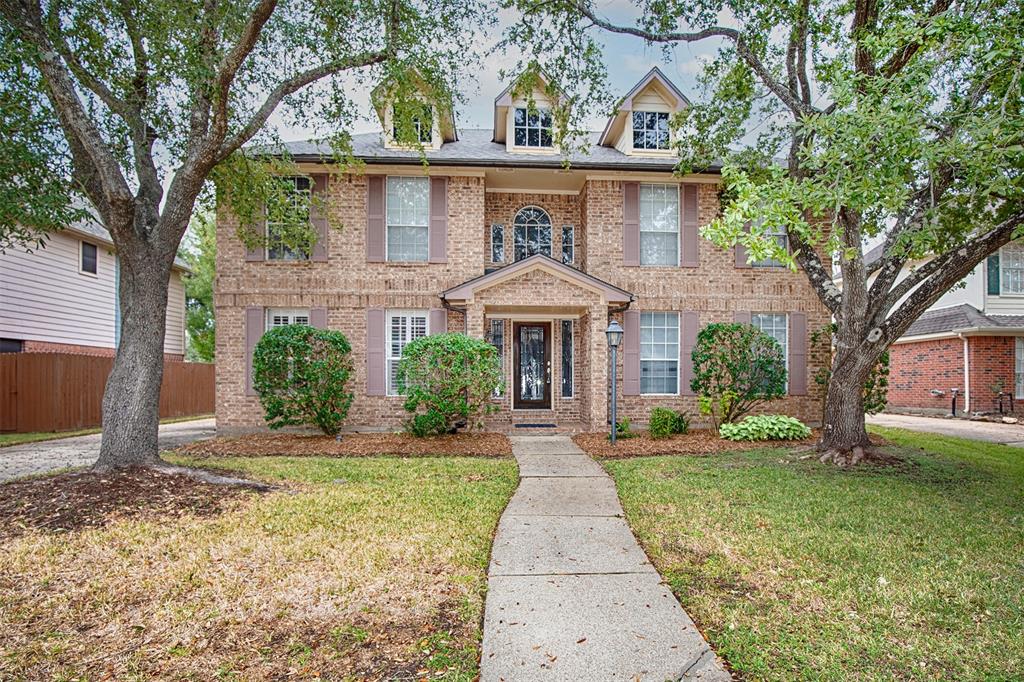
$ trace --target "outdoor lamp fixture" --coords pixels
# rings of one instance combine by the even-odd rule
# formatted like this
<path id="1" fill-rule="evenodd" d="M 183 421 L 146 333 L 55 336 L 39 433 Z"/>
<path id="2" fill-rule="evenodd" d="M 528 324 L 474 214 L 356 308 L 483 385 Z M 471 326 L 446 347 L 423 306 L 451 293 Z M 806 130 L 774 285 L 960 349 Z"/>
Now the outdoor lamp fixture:
<path id="1" fill-rule="evenodd" d="M 617 393 L 616 389 L 617 357 L 617 349 L 621 343 L 624 331 L 620 324 L 613 319 L 606 330 L 607 341 L 611 352 L 611 424 L 610 443 L 615 446 L 617 433 Z"/>

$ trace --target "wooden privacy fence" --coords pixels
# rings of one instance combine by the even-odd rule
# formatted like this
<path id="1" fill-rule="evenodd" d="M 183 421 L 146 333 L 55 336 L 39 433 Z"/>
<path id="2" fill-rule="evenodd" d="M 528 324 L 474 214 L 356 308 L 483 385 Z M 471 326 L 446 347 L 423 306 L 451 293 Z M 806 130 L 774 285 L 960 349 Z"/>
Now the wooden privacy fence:
<path id="1" fill-rule="evenodd" d="M 107 377 L 113 366 L 113 358 L 53 353 L 0 353 L 0 432 L 26 432 L 70 430 L 94 427 L 101 425 L 102 398 Z M 214 413 L 214 364 L 165 361 L 160 400 L 160 418 L 180 417 Z"/>

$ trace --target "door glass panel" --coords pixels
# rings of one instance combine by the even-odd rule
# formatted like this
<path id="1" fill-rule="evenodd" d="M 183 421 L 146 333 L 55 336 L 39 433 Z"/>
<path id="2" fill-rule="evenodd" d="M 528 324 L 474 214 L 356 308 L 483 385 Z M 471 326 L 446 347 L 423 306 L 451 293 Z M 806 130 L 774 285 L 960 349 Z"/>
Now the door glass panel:
<path id="1" fill-rule="evenodd" d="M 545 350 L 544 327 L 521 326 L 519 330 L 520 376 L 519 398 L 523 401 L 542 401 L 545 396 Z"/>

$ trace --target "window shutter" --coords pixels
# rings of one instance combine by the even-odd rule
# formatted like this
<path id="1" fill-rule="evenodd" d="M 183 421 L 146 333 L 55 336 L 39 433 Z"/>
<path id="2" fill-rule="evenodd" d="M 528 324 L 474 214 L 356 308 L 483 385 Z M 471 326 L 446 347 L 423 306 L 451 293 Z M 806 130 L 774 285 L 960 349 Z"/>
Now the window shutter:
<path id="1" fill-rule="evenodd" d="M 317 235 L 317 240 L 311 250 L 311 260 L 318 262 L 327 262 L 328 240 L 327 200 L 328 174 L 312 174 L 312 196 L 315 201 L 310 205 L 310 220 L 313 228 Z"/>
<path id="2" fill-rule="evenodd" d="M 680 378 L 681 382 L 680 391 L 681 395 L 695 395 L 690 386 L 694 375 L 693 370 L 692 352 L 695 345 L 700 326 L 699 321 L 699 314 L 695 312 L 682 312 L 681 320 L 680 371 Z"/>
<path id="3" fill-rule="evenodd" d="M 260 242 L 256 247 L 252 248 L 246 247 L 245 258 L 245 262 L 261 262 L 265 260 L 265 256 L 266 223 L 266 206 L 260 208 L 258 216 L 255 223 L 252 228 L 255 234 L 259 236 Z"/>
<path id="4" fill-rule="evenodd" d="M 446 263 L 448 210 L 447 206 L 447 177 L 431 177 L 430 182 L 430 196 L 429 209 L 430 213 L 428 235 L 428 262 L 435 263 Z"/>
<path id="5" fill-rule="evenodd" d="M 384 309 L 378 308 L 369 308 L 367 313 L 366 353 L 367 363 L 367 395 L 386 395 L 386 369 L 385 354 L 387 341 L 386 336 L 386 317 Z"/>
<path id="6" fill-rule="evenodd" d="M 697 184 L 685 184 L 680 186 L 680 228 L 682 243 L 682 250 L 681 267 L 699 267 L 700 250 L 699 227 L 699 209 L 698 188 Z"/>
<path id="7" fill-rule="evenodd" d="M 264 333 L 265 327 L 265 313 L 263 307 L 247 307 L 245 311 L 246 366 L 246 395 L 252 396 L 257 395 L 253 385 L 253 358 L 254 348 Z"/>
<path id="8" fill-rule="evenodd" d="M 310 326 L 319 329 L 328 329 L 328 324 L 327 320 L 328 313 L 327 308 L 323 307 L 310 308 Z"/>
<path id="9" fill-rule="evenodd" d="M 623 264 L 629 266 L 638 266 L 640 262 L 639 206 L 639 182 L 626 182 L 622 184 L 624 189 L 623 228 Z"/>
<path id="10" fill-rule="evenodd" d="M 626 396 L 640 395 L 640 312 L 635 310 L 626 310 L 623 314 L 624 329 L 623 342 L 623 385 L 622 394 Z"/>
<path id="11" fill-rule="evenodd" d="M 806 314 L 801 312 L 789 313 L 789 336 L 788 340 L 789 352 L 789 369 L 788 386 L 790 395 L 807 395 L 807 323 Z"/>
<path id="12" fill-rule="evenodd" d="M 751 324 L 751 313 L 748 311 L 735 311 L 734 316 L 734 322 L 738 324 Z"/>
<path id="13" fill-rule="evenodd" d="M 447 311 L 443 308 L 432 308 L 429 310 L 428 323 L 428 328 L 431 335 L 436 334 L 442 334 L 447 332 Z"/>
<path id="14" fill-rule="evenodd" d="M 746 247 L 740 244 L 736 244 L 734 248 L 735 258 L 735 268 L 750 268 L 751 266 L 747 259 L 747 251 Z M 744 231 L 749 233 L 750 228 L 749 224 L 744 227 Z"/>
<path id="15" fill-rule="evenodd" d="M 367 222 L 366 245 L 366 257 L 368 262 L 385 262 L 385 184 L 386 178 L 382 176 L 368 176 L 367 181 Z"/>
<path id="16" fill-rule="evenodd" d="M 987 291 L 988 295 L 1000 296 L 1000 255 L 998 251 L 987 257 Z"/>

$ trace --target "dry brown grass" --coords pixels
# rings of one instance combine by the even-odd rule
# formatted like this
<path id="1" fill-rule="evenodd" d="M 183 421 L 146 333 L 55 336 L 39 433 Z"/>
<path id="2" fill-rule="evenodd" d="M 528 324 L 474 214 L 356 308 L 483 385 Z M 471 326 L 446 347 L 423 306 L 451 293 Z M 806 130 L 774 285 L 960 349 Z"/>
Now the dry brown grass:
<path id="1" fill-rule="evenodd" d="M 274 434 L 259 433 L 233 438 L 218 438 L 192 443 L 178 451 L 193 457 L 216 456 L 246 457 L 251 456 L 334 456 L 353 457 L 386 455 L 401 456 L 473 456 L 498 457 L 512 455 L 510 441 L 505 435 L 496 433 L 466 433 L 418 438 L 405 433 L 362 433 L 344 434 L 340 441 L 325 435 Z"/>

